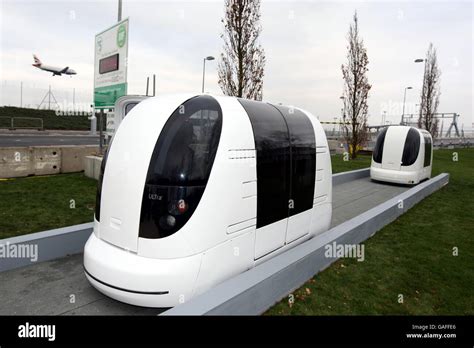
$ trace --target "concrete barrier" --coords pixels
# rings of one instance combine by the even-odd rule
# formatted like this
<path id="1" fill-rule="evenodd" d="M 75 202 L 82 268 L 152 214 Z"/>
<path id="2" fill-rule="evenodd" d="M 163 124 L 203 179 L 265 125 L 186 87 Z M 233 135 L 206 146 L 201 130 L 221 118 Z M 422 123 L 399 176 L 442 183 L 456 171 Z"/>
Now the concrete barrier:
<path id="1" fill-rule="evenodd" d="M 335 242 L 339 244 L 356 244 L 360 243 L 394 220 L 424 198 L 448 183 L 449 179 L 449 174 L 441 174 L 412 188 L 393 198 L 333 228 L 328 231 L 265 262 L 214 287 L 208 291 L 186 302 L 160 314 L 162 315 L 258 315 L 264 312 L 278 301 L 302 285 L 313 276 L 338 259 L 325 257 L 325 245 Z M 403 206 L 399 207 L 402 200 Z"/>
<path id="2" fill-rule="evenodd" d="M 102 161 L 102 157 L 94 156 L 85 156 L 84 159 L 84 172 L 85 176 L 98 180 L 100 173 L 101 165 Z"/>
<path id="3" fill-rule="evenodd" d="M 27 175 L 44 175 L 59 174 L 61 167 L 61 147 L 38 147 L 34 146 L 36 147 L 31 147 L 33 155 L 31 158 L 31 164 L 33 171 Z"/>
<path id="4" fill-rule="evenodd" d="M 83 157 L 92 154 L 99 152 L 98 146 L 83 145 L 85 146 L 43 146 L 21 147 L 4 147 L 0 148 L 0 178 L 8 178 L 23 177 L 31 175 L 44 175 L 64 173 L 77 172 L 84 170 L 84 164 Z"/>
<path id="5" fill-rule="evenodd" d="M 370 168 L 362 168 L 364 169 L 354 170 L 349 172 L 345 172 L 334 174 L 333 173 L 332 180 L 332 184 L 333 186 L 345 183 L 354 180 L 370 176 Z"/>
<path id="6" fill-rule="evenodd" d="M 78 172 L 85 170 L 84 165 L 84 157 L 94 154 L 98 153 L 99 147 L 94 145 L 90 145 L 78 146 L 70 145 L 72 146 L 63 146 L 61 149 L 61 173 L 65 173 Z"/>
<path id="7" fill-rule="evenodd" d="M 25 147 L 0 147 L 0 178 L 6 178 L 26 176 L 33 172 L 31 163 L 32 163 L 33 152 L 31 148 Z"/>
<path id="8" fill-rule="evenodd" d="M 10 250 L 15 250 L 18 255 L 18 250 L 36 250 L 37 254 L 26 257 L 0 257 L 0 272 L 30 265 L 34 263 L 51 260 L 83 252 L 84 246 L 93 229 L 93 223 L 87 223 L 51 230 L 8 238 L 0 240 L 0 248 L 3 249 L 3 253 L 11 253 Z"/>

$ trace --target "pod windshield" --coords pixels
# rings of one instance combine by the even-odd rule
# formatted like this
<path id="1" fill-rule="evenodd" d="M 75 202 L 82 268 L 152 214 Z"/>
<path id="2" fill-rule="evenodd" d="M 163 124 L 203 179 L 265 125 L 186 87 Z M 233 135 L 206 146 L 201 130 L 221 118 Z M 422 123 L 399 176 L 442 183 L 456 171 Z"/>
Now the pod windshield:
<path id="1" fill-rule="evenodd" d="M 222 125 L 222 112 L 218 103 L 213 97 L 203 95 L 190 99 L 176 109 L 166 123 L 161 132 L 153 152 L 146 179 L 142 200 L 139 232 L 139 236 L 143 238 L 161 238 L 169 236 L 179 230 L 189 219 L 199 203 L 209 178 L 219 142 Z"/>
<path id="2" fill-rule="evenodd" d="M 373 152 L 373 158 L 374 162 L 379 163 L 383 162 L 382 161 L 383 149 L 386 133 L 388 128 L 384 128 L 380 133 L 377 138 L 375 146 Z"/>
<path id="3" fill-rule="evenodd" d="M 417 159 L 420 146 L 420 136 L 418 131 L 414 128 L 410 128 L 407 135 L 404 146 L 403 154 L 402 159 L 402 166 L 409 166 L 414 164 Z"/>

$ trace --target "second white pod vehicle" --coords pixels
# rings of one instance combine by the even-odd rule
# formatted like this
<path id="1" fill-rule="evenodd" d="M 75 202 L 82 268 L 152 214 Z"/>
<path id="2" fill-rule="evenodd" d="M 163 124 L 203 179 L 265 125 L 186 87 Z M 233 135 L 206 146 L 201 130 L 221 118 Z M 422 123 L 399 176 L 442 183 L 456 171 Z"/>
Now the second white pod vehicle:
<path id="1" fill-rule="evenodd" d="M 432 139 L 431 134 L 427 131 L 408 126 L 389 126 L 381 131 L 377 138 L 373 153 L 370 174 L 372 179 L 381 181 L 404 184 L 416 184 L 423 180 L 431 177 L 432 163 Z"/>
<path id="2" fill-rule="evenodd" d="M 330 153 L 323 128 L 315 117 L 300 109 L 230 97 L 203 95 L 170 95 L 146 99 L 133 108 L 118 129 L 104 159 L 98 186 L 94 230 L 84 249 L 84 267 L 87 278 L 96 289 L 113 298 L 131 304 L 152 307 L 170 307 L 186 301 L 224 280 L 329 229 L 332 211 L 332 183 Z"/>

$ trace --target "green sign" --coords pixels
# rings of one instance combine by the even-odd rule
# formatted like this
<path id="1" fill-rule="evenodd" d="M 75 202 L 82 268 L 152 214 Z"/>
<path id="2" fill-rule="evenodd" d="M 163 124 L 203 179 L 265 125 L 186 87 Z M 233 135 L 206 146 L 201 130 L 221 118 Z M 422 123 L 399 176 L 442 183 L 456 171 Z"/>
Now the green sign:
<path id="1" fill-rule="evenodd" d="M 96 108 L 101 109 L 110 108 L 114 108 L 115 102 L 118 98 L 127 94 L 127 83 L 122 83 L 118 84 L 107 86 L 95 88 L 94 97 L 94 103 Z"/>
<path id="2" fill-rule="evenodd" d="M 122 96 L 127 95 L 127 69 L 128 45 L 129 20 L 127 18 L 102 31 L 95 36 L 94 67 L 94 102 L 95 108 L 102 109 L 114 108 L 116 100 Z"/>
<path id="3" fill-rule="evenodd" d="M 126 41 L 127 36 L 126 31 L 126 26 L 123 24 L 119 26 L 117 33 L 117 46 L 121 48 L 122 47 L 123 47 Z"/>

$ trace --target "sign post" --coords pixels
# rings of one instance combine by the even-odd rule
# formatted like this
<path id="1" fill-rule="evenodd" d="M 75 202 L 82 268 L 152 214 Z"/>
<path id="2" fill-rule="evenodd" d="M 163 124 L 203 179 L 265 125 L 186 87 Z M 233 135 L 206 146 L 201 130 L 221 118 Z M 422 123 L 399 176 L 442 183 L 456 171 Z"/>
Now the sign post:
<path id="1" fill-rule="evenodd" d="M 104 114 L 104 109 L 113 109 L 117 99 L 127 94 L 127 72 L 129 25 L 129 19 L 127 18 L 122 21 L 120 21 L 111 27 L 99 33 L 95 37 L 94 83 L 94 109 L 100 109 L 99 123 L 100 141 L 100 152 L 102 153 L 103 134 L 102 130 Z"/>
<path id="2" fill-rule="evenodd" d="M 103 125 L 104 113 L 103 109 L 100 109 L 99 118 L 99 125 L 100 123 L 99 130 L 99 135 L 100 144 L 99 146 L 101 156 L 103 153 L 103 131 L 102 127 Z"/>
<path id="3" fill-rule="evenodd" d="M 127 94 L 127 70 L 128 48 L 129 26 L 129 18 L 117 23 L 110 28 L 96 35 L 95 40 L 94 88 L 94 105 L 96 109 L 106 109 L 113 108 L 116 100 L 120 97 Z"/>

